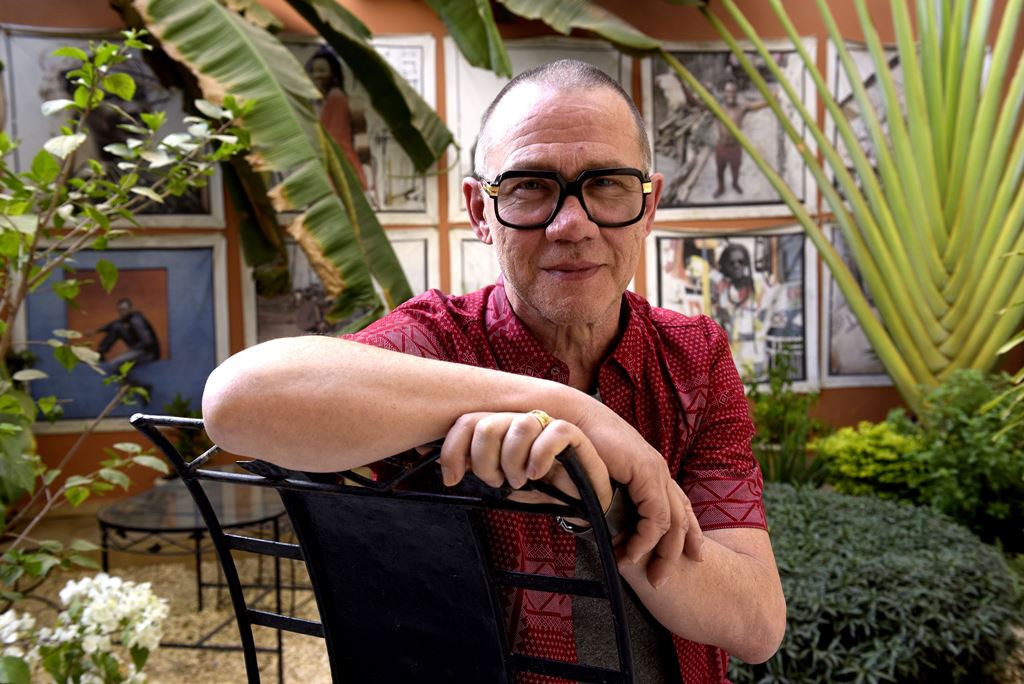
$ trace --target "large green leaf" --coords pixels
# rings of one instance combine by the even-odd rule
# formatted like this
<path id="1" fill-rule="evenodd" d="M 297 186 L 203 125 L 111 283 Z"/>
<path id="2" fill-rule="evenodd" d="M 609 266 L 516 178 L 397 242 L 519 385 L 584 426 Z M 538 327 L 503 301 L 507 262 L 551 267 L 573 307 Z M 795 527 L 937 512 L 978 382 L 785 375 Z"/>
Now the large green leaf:
<path id="1" fill-rule="evenodd" d="M 588 31 L 612 43 L 622 50 L 629 52 L 649 52 L 660 48 L 660 42 L 648 36 L 610 12 L 588 0 L 497 0 L 513 13 L 524 18 L 540 20 L 566 36 L 574 29 L 578 29 Z"/>
<path id="2" fill-rule="evenodd" d="M 368 42 L 369 32 L 362 23 L 333 0 L 288 0 L 289 4 L 312 25 L 352 70 L 369 95 L 373 106 L 390 128 L 395 139 L 407 153 L 418 171 L 423 172 L 435 164 L 453 140 L 453 135 L 434 111 Z"/>
<path id="3" fill-rule="evenodd" d="M 471 65 L 491 70 L 501 76 L 512 77 L 511 63 L 495 23 L 489 0 L 427 0 L 428 4 L 441 18 L 465 58 Z"/>
<path id="4" fill-rule="evenodd" d="M 171 57 L 186 65 L 196 76 L 206 99 L 219 103 L 228 93 L 242 103 L 253 103 L 242 123 L 251 133 L 252 150 L 247 158 L 255 169 L 283 173 L 286 179 L 274 190 L 277 210 L 298 210 L 296 221 L 318 238 L 299 242 L 330 295 L 336 299 L 339 310 L 348 311 L 379 306 L 369 272 L 349 219 L 350 213 L 333 186 L 324 164 L 325 154 L 320 143 L 319 125 L 312 103 L 319 95 L 292 54 L 274 37 L 235 14 L 215 0 L 136 0 L 136 4 L 148 27 Z"/>

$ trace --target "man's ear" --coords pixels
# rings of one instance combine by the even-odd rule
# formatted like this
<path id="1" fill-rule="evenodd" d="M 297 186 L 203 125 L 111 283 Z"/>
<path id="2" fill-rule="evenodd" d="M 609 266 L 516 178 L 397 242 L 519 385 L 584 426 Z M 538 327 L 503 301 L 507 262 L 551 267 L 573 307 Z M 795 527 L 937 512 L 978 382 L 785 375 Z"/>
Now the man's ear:
<path id="1" fill-rule="evenodd" d="M 653 229 L 656 209 L 660 201 L 660 198 L 664 189 L 664 175 L 661 173 L 655 173 L 651 175 L 652 187 L 652 193 L 647 197 L 645 209 L 645 214 L 642 220 L 644 223 L 644 233 L 645 237 L 650 234 Z"/>
<path id="2" fill-rule="evenodd" d="M 473 178 L 466 177 L 463 181 L 462 189 L 466 206 L 473 232 L 480 241 L 486 244 L 492 244 L 492 238 L 485 210 L 486 204 L 483 189 L 479 181 Z"/>

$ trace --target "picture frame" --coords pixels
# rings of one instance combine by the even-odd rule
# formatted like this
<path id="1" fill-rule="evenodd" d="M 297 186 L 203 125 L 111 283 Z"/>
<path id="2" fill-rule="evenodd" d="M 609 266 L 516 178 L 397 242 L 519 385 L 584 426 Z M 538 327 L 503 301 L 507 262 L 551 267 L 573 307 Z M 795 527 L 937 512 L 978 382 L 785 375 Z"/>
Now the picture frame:
<path id="1" fill-rule="evenodd" d="M 448 231 L 450 260 L 451 294 L 458 295 L 466 294 L 495 283 L 501 274 L 501 269 L 497 256 L 497 251 L 494 246 L 482 243 L 469 228 L 454 228 Z"/>
<path id="2" fill-rule="evenodd" d="M 118 40 L 117 30 L 37 30 L 0 24 L 0 58 L 7 66 L 2 75 L 6 102 L 4 130 L 21 144 L 11 154 L 12 167 L 18 172 L 29 170 L 33 157 L 48 139 L 56 135 L 69 116 L 68 112 L 47 116 L 41 115 L 41 105 L 45 101 L 70 97 L 69 84 L 63 74 L 76 62 L 70 58 L 52 56 L 59 47 L 70 46 L 86 49 L 90 41 Z M 154 203 L 135 213 L 141 227 L 166 228 L 221 228 L 225 226 L 221 170 L 215 169 L 204 188 L 191 190 L 179 197 L 169 197 L 161 204 Z M 140 56 L 114 68 L 129 74 L 136 83 L 135 96 L 129 104 L 119 100 L 117 105 L 133 114 L 158 110 L 166 112 L 167 120 L 159 135 L 186 131 L 183 92 L 164 87 L 157 76 Z M 132 135 L 117 127 L 119 120 L 100 107 L 88 119 L 89 137 L 78 153 L 78 159 L 97 159 L 115 176 L 117 158 L 102 149 L 108 144 L 123 141 Z"/>
<path id="3" fill-rule="evenodd" d="M 451 38 L 446 36 L 444 43 L 447 125 L 454 135 L 457 145 L 455 152 L 448 152 L 448 216 L 451 223 L 469 223 L 462 192 L 462 179 L 473 174 L 473 162 L 471 154 L 479 129 L 481 116 L 488 105 L 510 79 L 501 77 L 488 70 L 471 66 L 465 59 Z M 514 75 L 561 58 L 579 59 L 595 65 L 621 84 L 628 94 L 632 92 L 633 61 L 606 42 L 580 38 L 542 37 L 505 41 Z"/>
<path id="4" fill-rule="evenodd" d="M 358 154 L 363 175 L 368 184 L 366 195 L 382 225 L 436 225 L 439 217 L 439 195 L 437 172 L 418 173 L 409 157 L 395 140 L 383 118 L 374 110 L 366 89 L 358 82 L 350 68 L 339 59 L 343 75 L 353 139 L 349 142 Z M 428 34 L 394 34 L 370 38 L 370 42 L 384 58 L 432 108 L 436 108 L 436 39 Z M 301 36 L 285 38 L 285 43 L 301 64 L 305 65 L 325 43 Z M 317 105 L 323 117 L 327 106 L 323 100 Z"/>
<path id="5" fill-rule="evenodd" d="M 243 282 L 243 292 L 246 347 L 277 338 L 315 333 L 328 334 L 335 332 L 329 325 L 323 324 L 323 313 L 329 308 L 321 281 L 310 266 L 308 260 L 296 242 L 290 239 L 285 242 L 291 268 L 291 293 L 269 297 L 259 294 L 251 268 Z M 440 288 L 439 241 L 438 228 L 398 228 L 385 231 L 409 281 L 414 296 L 433 288 Z"/>
<path id="6" fill-rule="evenodd" d="M 747 231 L 676 231 L 656 229 L 648 241 L 646 255 L 648 297 L 652 304 L 691 316 L 707 314 L 717 321 L 729 335 L 734 359 L 742 375 L 763 380 L 781 353 L 788 352 L 795 371 L 791 378 L 796 389 L 806 390 L 820 386 L 818 351 L 817 253 L 799 226 L 786 226 L 769 230 Z"/>
<path id="7" fill-rule="evenodd" d="M 130 383 L 149 389 L 149 403 L 119 406 L 97 426 L 100 431 L 130 431 L 127 418 L 137 410 L 157 411 L 180 395 L 198 409 L 207 375 L 229 355 L 225 237 L 219 233 L 126 237 L 113 242 L 107 250 L 85 250 L 75 255 L 72 272 L 55 271 L 53 278 L 86 280 L 73 307 L 57 296 L 46 283 L 29 296 L 16 327 L 15 339 L 38 355 L 35 366 L 50 377 L 29 383 L 33 398 L 52 395 L 65 402 L 63 419 L 53 424 L 40 422 L 35 429 L 41 433 L 78 433 L 86 428 L 116 393 L 116 385 L 103 385 L 103 377 L 82 363 L 69 372 L 60 366 L 49 350 L 39 346 L 54 337 L 53 330 L 70 329 L 86 334 L 78 343 L 102 349 L 105 332 L 98 329 L 118 318 L 118 302 L 124 298 L 131 300 L 132 308 L 148 321 L 159 345 L 159 357 L 151 362 L 139 361 L 129 374 Z M 101 259 L 111 262 L 120 270 L 118 280 L 111 292 L 104 291 L 94 270 Z M 113 340 L 105 359 L 108 372 L 117 369 L 120 355 L 129 350 L 123 339 Z"/>
<path id="8" fill-rule="evenodd" d="M 665 175 L 665 186 L 656 216 L 660 220 L 680 220 L 792 216 L 792 212 L 738 142 L 661 58 L 645 58 L 641 65 L 643 110 L 654 155 L 654 170 Z M 665 47 L 704 84 L 733 115 L 734 120 L 766 159 L 775 161 L 774 168 L 809 211 L 816 212 L 817 192 L 812 173 L 804 162 L 796 145 L 787 138 L 784 130 L 731 51 L 724 43 L 670 43 Z M 800 96 L 802 106 L 815 113 L 816 97 L 812 80 L 796 50 L 785 41 L 766 41 L 767 47 Z M 770 87 L 774 86 L 784 111 L 799 132 L 807 129 L 759 55 L 751 49 L 748 54 Z M 816 40 L 804 38 L 804 48 L 815 55 Z"/>
<path id="9" fill-rule="evenodd" d="M 850 308 L 847 299 L 839 289 L 834 278 L 828 268 L 824 266 L 822 275 L 824 296 L 823 301 L 824 321 L 823 330 L 822 383 L 824 387 L 860 387 L 891 386 L 892 382 L 884 367 L 877 357 L 860 324 Z M 840 230 L 832 223 L 825 227 L 826 234 L 842 260 L 850 269 L 877 316 L 877 311 L 860 275 L 848 246 Z"/>
<path id="10" fill-rule="evenodd" d="M 826 77 L 830 92 L 852 127 L 857 140 L 857 146 L 864 151 L 872 168 L 877 169 L 876 153 L 868 127 L 861 114 L 848 77 L 840 62 L 839 53 L 834 42 L 829 40 L 826 45 Z M 874 70 L 874 64 L 868 49 L 864 42 L 846 41 L 845 46 L 862 79 L 862 83 L 877 115 L 882 117 L 880 124 L 887 129 L 884 118 L 883 93 Z M 847 169 L 856 177 L 851 159 L 831 114 L 826 109 L 823 133 L 842 158 Z M 902 73 L 897 48 L 890 46 L 884 48 L 889 58 L 889 64 L 897 91 L 903 103 Z M 832 184 L 836 183 L 835 172 L 831 165 L 826 165 L 826 173 Z"/>

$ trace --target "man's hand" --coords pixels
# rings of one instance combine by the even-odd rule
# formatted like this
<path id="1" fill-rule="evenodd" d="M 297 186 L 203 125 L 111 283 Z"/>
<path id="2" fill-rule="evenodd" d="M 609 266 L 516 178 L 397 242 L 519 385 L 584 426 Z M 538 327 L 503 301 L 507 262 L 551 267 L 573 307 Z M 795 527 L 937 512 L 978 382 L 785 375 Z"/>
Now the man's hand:
<path id="1" fill-rule="evenodd" d="M 644 442 L 646 448 L 642 454 L 608 463 L 609 470 L 614 478 L 626 486 L 640 517 L 636 530 L 619 553 L 620 563 L 637 564 L 650 552 L 646 567 L 647 580 L 656 588 L 664 584 L 677 569 L 677 562 L 683 554 L 693 561 L 703 561 L 703 535 L 689 500 L 669 472 L 667 464 L 658 452 Z"/>
<path id="2" fill-rule="evenodd" d="M 566 471 L 554 458 L 567 447 L 573 447 L 582 468 L 587 475 L 604 510 L 610 504 L 612 489 L 607 469 L 590 441 L 576 425 L 563 420 L 553 420 L 545 427 L 537 417 L 528 413 L 494 413 L 481 412 L 462 415 L 450 429 L 441 450 L 440 463 L 445 484 L 451 486 L 461 481 L 466 472 L 472 472 L 489 486 L 500 487 L 506 482 L 516 491 L 532 480 L 543 480 L 572 496 L 578 497 L 578 493 Z M 551 503 L 552 499 L 540 491 L 514 492 L 511 499 L 528 503 Z"/>
<path id="3" fill-rule="evenodd" d="M 591 441 L 578 425 L 562 420 L 554 420 L 546 428 L 530 413 L 470 413 L 459 418 L 449 431 L 441 451 L 440 464 L 446 485 L 457 484 L 469 470 L 489 485 L 498 487 L 506 482 L 517 490 L 529 480 L 543 479 L 573 496 L 578 495 L 567 474 L 554 457 L 568 446 L 573 447 L 601 502 L 602 508 L 607 509 L 612 494 L 610 476 L 626 486 L 641 519 L 619 552 L 620 563 L 637 564 L 648 555 L 646 571 L 649 582 L 656 587 L 662 585 L 677 569 L 676 563 L 684 553 L 691 560 L 702 560 L 703 536 L 689 501 L 672 477 L 662 456 L 639 436 L 627 454 L 599 454 Z M 513 495 L 517 500 L 531 502 L 549 501 L 543 494 L 522 492 Z"/>

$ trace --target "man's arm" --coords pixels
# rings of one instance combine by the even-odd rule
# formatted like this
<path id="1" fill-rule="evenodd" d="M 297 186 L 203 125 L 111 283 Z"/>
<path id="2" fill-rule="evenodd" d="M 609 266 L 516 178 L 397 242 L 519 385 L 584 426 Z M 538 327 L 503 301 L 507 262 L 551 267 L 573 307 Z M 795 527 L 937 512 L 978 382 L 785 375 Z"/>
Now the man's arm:
<path id="1" fill-rule="evenodd" d="M 673 481 L 663 458 L 625 421 L 592 397 L 559 383 L 487 369 L 410 356 L 336 338 L 309 336 L 275 340 L 252 347 L 228 359 L 210 375 L 203 398 L 203 413 L 209 437 L 229 452 L 262 458 L 290 468 L 311 471 L 333 471 L 357 467 L 448 435 L 442 461 L 458 471 L 452 481 L 460 479 L 466 464 L 488 456 L 487 439 L 474 439 L 482 414 L 542 410 L 578 428 L 591 441 L 610 477 L 626 486 L 642 517 L 626 546 L 629 558 L 639 559 L 653 550 L 655 561 L 649 564 L 650 582 L 659 582 L 682 552 L 699 554 L 700 532 L 684 495 Z M 517 436 L 510 432 L 501 436 L 502 444 L 511 443 Z M 451 430 L 465 446 L 456 451 Z M 487 419 L 480 432 L 490 430 L 494 420 Z M 537 435 L 522 437 L 532 443 Z M 528 415 L 524 424 L 537 421 Z"/>
<path id="2" fill-rule="evenodd" d="M 761 529 L 731 528 L 704 532 L 703 560 L 698 562 L 684 556 L 674 561 L 674 571 L 663 584 L 655 588 L 645 578 L 646 557 L 638 564 L 619 562 L 620 573 L 654 617 L 669 630 L 684 638 L 721 647 L 730 654 L 750 663 L 764 662 L 776 652 L 784 635 L 786 624 L 786 605 L 768 534 Z"/>

